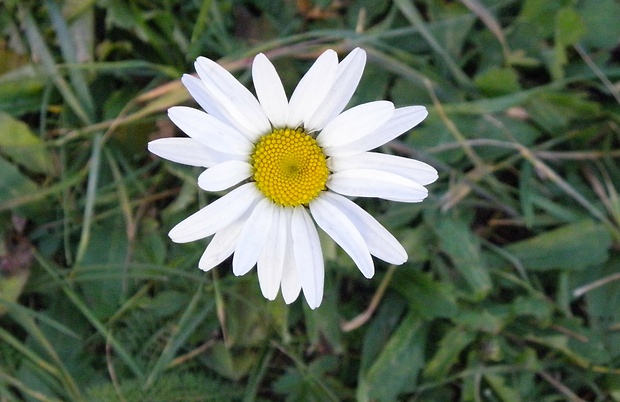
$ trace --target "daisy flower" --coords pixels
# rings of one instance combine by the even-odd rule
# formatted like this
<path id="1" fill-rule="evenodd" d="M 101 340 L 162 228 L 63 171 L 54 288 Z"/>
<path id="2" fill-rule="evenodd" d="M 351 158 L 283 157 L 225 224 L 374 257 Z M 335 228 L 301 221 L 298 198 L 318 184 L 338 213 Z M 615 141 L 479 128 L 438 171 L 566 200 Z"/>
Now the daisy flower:
<path id="1" fill-rule="evenodd" d="M 268 300 L 275 299 L 280 289 L 285 303 L 292 303 L 302 290 L 309 306 L 313 309 L 319 306 L 323 297 L 324 263 L 316 225 L 329 235 L 351 258 L 367 279 L 375 275 L 372 255 L 391 264 L 403 264 L 408 258 L 403 246 L 378 222 L 348 197 L 375 197 L 402 202 L 420 202 L 428 195 L 425 186 L 438 178 L 436 169 L 420 161 L 369 151 L 386 143 L 420 123 L 428 115 L 424 106 L 396 108 L 388 101 L 368 102 L 343 111 L 359 83 L 366 61 L 366 52 L 358 47 L 340 62 L 335 51 L 327 49 L 300 80 L 289 100 L 274 67 L 264 54 L 258 54 L 253 61 L 252 76 L 256 97 L 220 65 L 202 56 L 194 63 L 199 78 L 185 74 L 181 81 L 204 111 L 182 106 L 169 108 L 169 118 L 191 138 L 160 138 L 148 144 L 149 151 L 161 157 L 182 164 L 208 168 L 197 178 L 200 189 L 213 192 L 232 190 L 176 225 L 168 234 L 174 242 L 183 243 L 213 236 L 197 266 L 207 272 L 233 254 L 232 264 L 234 275 L 244 275 L 256 265 L 261 291 Z"/>

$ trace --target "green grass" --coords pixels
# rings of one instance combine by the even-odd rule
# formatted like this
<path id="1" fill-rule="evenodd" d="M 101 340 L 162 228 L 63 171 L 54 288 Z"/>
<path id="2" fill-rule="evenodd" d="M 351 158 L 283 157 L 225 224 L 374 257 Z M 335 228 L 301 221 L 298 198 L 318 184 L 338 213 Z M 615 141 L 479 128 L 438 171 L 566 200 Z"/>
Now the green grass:
<path id="1" fill-rule="evenodd" d="M 4 0 L 0 14 L 0 245 L 0 401 L 208 401 L 212 400 L 363 401 L 620 401 L 620 91 L 620 4 L 615 0 L 476 0 L 312 1 L 172 0 L 28 1 Z M 399 106 L 425 104 L 431 113 L 422 125 L 384 147 L 383 151 L 424 160 L 439 169 L 440 179 L 429 187 L 430 197 L 420 204 L 357 200 L 403 242 L 411 258 L 401 267 L 391 267 L 378 261 L 375 278 L 365 280 L 350 259 L 325 237 L 326 287 L 322 307 L 312 312 L 301 299 L 291 305 L 262 299 L 255 272 L 235 278 L 228 263 L 207 274 L 196 267 L 206 241 L 174 245 L 166 235 L 172 226 L 218 196 L 197 189 L 197 170 L 164 161 L 146 152 L 148 140 L 177 133 L 164 111 L 173 105 L 194 104 L 178 80 L 200 54 L 218 61 L 248 84 L 248 67 L 255 53 L 264 52 L 275 62 L 289 94 L 314 57 L 328 47 L 345 54 L 356 45 L 365 48 L 370 59 L 352 104 L 387 98 Z"/>

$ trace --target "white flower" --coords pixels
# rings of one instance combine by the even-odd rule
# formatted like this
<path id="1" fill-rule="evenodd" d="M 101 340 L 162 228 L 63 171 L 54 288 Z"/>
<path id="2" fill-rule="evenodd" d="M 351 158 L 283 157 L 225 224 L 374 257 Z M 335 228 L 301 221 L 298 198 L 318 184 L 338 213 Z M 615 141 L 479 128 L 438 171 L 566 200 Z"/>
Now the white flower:
<path id="1" fill-rule="evenodd" d="M 420 202 L 428 195 L 424 185 L 434 182 L 438 177 L 435 169 L 423 162 L 369 151 L 384 144 L 420 123 L 428 114 L 423 106 L 396 108 L 388 101 L 369 102 L 343 111 L 359 83 L 366 61 L 366 52 L 356 47 L 340 64 L 335 51 L 329 49 L 321 55 L 301 80 L 288 101 L 277 71 L 263 54 L 257 55 L 251 68 L 257 98 L 227 71 L 210 59 L 199 57 L 195 64 L 199 78 L 184 74 L 182 81 L 193 97 L 206 112 L 187 107 L 171 107 L 169 118 L 191 138 L 159 138 L 147 145 L 151 152 L 174 162 L 208 168 L 198 177 L 198 186 L 207 191 L 233 190 L 176 225 L 168 234 L 174 242 L 183 243 L 213 236 L 199 262 L 199 267 L 206 272 L 233 254 L 233 273 L 242 276 L 256 264 L 261 291 L 267 299 L 274 300 L 280 288 L 286 304 L 294 301 L 302 289 L 309 306 L 314 309 L 319 306 L 323 297 L 324 263 L 315 222 L 350 256 L 365 277 L 371 278 L 375 272 L 371 254 L 391 264 L 403 264 L 407 259 L 407 253 L 397 240 L 369 214 L 346 197 L 376 197 L 403 202 Z"/>

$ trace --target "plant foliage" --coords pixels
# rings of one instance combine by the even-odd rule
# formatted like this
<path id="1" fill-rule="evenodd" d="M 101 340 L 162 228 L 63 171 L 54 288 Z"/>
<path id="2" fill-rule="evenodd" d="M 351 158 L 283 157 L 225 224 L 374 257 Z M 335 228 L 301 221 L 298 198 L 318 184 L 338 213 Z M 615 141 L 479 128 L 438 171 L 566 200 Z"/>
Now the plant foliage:
<path id="1" fill-rule="evenodd" d="M 620 401 L 620 90 L 620 5 L 617 0 L 405 0 L 381 1 L 155 0 L 27 1 L 3 0 L 0 15 L 0 377 L 1 401 L 208 401 L 212 400 L 361 401 Z M 365 48 L 370 60 L 352 104 L 388 98 L 398 106 L 424 104 L 431 113 L 422 125 L 384 147 L 383 151 L 422 159 L 441 171 L 428 200 L 420 204 L 357 200 L 402 241 L 411 258 L 400 268 L 379 264 L 373 280 L 362 279 L 351 260 L 325 237 L 327 268 L 325 301 L 313 312 L 300 300 L 291 305 L 263 300 L 254 274 L 234 278 L 228 262 L 208 274 L 196 268 L 205 243 L 171 244 L 166 234 L 178 221 L 214 199 L 196 186 L 197 171 L 149 156 L 145 143 L 154 138 L 179 135 L 164 113 L 170 106 L 192 102 L 179 80 L 200 54 L 219 61 L 247 84 L 252 56 L 262 51 L 275 61 L 289 94 L 314 57 L 329 46 L 344 54 L 356 45 Z"/>

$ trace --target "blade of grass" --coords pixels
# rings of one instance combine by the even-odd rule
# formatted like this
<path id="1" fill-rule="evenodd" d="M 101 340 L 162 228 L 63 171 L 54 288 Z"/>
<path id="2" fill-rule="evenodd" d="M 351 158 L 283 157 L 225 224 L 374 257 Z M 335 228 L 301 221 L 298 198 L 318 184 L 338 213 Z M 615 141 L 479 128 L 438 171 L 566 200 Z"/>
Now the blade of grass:
<path id="1" fill-rule="evenodd" d="M 74 41 L 71 35 L 61 12 L 56 2 L 51 0 L 46 0 L 45 4 L 47 8 L 56 33 L 58 42 L 65 62 L 68 63 L 67 67 L 69 78 L 78 98 L 84 107 L 85 112 L 93 119 L 94 115 L 94 107 L 92 97 L 82 70 L 73 66 L 78 63 L 75 50 L 73 46 Z"/>
<path id="2" fill-rule="evenodd" d="M 71 200 L 71 187 L 67 186 L 61 190 L 62 200 L 61 198 L 63 229 L 63 241 L 64 255 L 68 265 L 71 266 L 74 262 L 74 257 L 70 239 L 71 225 L 71 219 L 70 219 L 72 208 L 70 204 Z M 67 153 L 65 147 L 60 147 L 59 156 L 60 162 L 60 183 L 67 182 L 66 172 L 67 174 Z M 86 174 L 86 169 L 83 169 L 84 175 Z"/>
<path id="3" fill-rule="evenodd" d="M 33 363 L 35 364 L 35 366 L 45 371 L 58 379 L 61 375 L 60 371 L 55 367 L 44 359 L 39 356 L 28 347 L 10 333 L 1 327 L 0 328 L 0 339 L 8 345 L 12 347 Z"/>
<path id="4" fill-rule="evenodd" d="M 567 194 L 583 207 L 593 216 L 610 228 L 614 228 L 614 226 L 601 211 L 597 208 L 582 195 L 558 174 L 546 164 L 538 158 L 527 148 L 518 144 L 522 156 L 531 163 L 532 163 L 539 173 L 553 182 Z"/>
<path id="5" fill-rule="evenodd" d="M 444 61 L 459 84 L 466 88 L 474 87 L 471 81 L 467 76 L 460 68 L 452 58 L 441 46 L 436 40 L 428 28 L 419 12 L 413 3 L 408 0 L 394 0 L 394 2 L 406 18 L 413 26 L 417 28 L 422 36 L 437 55 Z"/>
<path id="6" fill-rule="evenodd" d="M 258 396 L 259 387 L 261 383 L 269 369 L 269 365 L 272 360 L 274 352 L 274 348 L 269 348 L 264 354 L 262 360 L 262 364 L 254 370 L 245 388 L 244 396 L 242 402 L 249 402 L 256 401 Z"/>
<path id="7" fill-rule="evenodd" d="M 103 133 L 97 133 L 94 139 L 91 154 L 87 187 L 83 217 L 83 224 L 79 242 L 75 258 L 74 271 L 78 269 L 83 258 L 89 243 L 93 214 L 97 193 L 97 186 L 99 178 L 101 159 L 103 137 Z"/>
<path id="8" fill-rule="evenodd" d="M 128 250 L 126 258 L 126 263 L 123 272 L 126 273 L 129 266 L 135 243 L 136 233 L 137 229 L 126 186 L 123 180 L 123 176 L 117 163 L 110 150 L 106 148 L 104 151 L 109 166 L 114 178 L 115 187 L 116 187 L 121 210 L 125 221 L 126 231 L 126 235 L 128 243 Z M 123 279 L 123 300 L 127 292 L 127 280 Z"/>
<path id="9" fill-rule="evenodd" d="M 498 194 L 501 194 L 501 184 L 492 173 L 500 168 L 501 165 L 487 165 L 481 157 L 476 153 L 474 149 L 452 120 L 448 116 L 444 107 L 433 90 L 430 82 L 426 80 L 425 83 L 430 96 L 433 102 L 434 110 L 439 116 L 441 120 L 468 157 L 474 167 L 466 175 L 467 180 L 463 180 L 455 186 L 443 196 L 441 202 L 443 211 L 451 208 L 468 195 L 472 189 L 471 183 L 468 181 L 476 182 L 480 180 L 484 180 L 498 190 Z M 518 214 L 509 205 L 505 205 L 506 209 L 514 216 Z"/>
<path id="10" fill-rule="evenodd" d="M 157 379 L 173 360 L 175 354 L 196 328 L 206 317 L 212 309 L 214 303 L 209 303 L 201 310 L 197 312 L 196 308 L 203 295 L 203 284 L 200 284 L 197 290 L 177 324 L 174 326 L 174 330 L 167 342 L 161 354 L 150 373 L 143 387 L 145 390 L 151 387 Z"/>
<path id="11" fill-rule="evenodd" d="M 65 366 L 65 365 L 52 345 L 35 322 L 31 316 L 19 316 L 13 315 L 14 318 L 18 318 L 19 322 L 29 335 L 29 338 L 34 340 L 48 355 L 53 361 L 59 372 L 58 378 L 64 386 L 64 390 L 68 393 L 72 400 L 77 401 L 83 401 L 84 399 L 74 379 Z"/>
<path id="12" fill-rule="evenodd" d="M 331 387 L 329 387 L 323 379 L 318 377 L 313 371 L 309 369 L 302 359 L 292 352 L 288 350 L 282 345 L 272 340 L 272 344 L 281 352 L 290 359 L 292 360 L 298 370 L 307 381 L 311 381 L 313 383 L 324 392 L 324 400 L 334 401 L 338 401 L 340 400 Z"/>
<path id="13" fill-rule="evenodd" d="M 166 282 L 169 278 L 171 274 L 170 267 L 147 264 L 134 263 L 131 267 L 131 273 L 127 276 L 132 279 L 141 279 L 160 282 Z M 99 280 L 114 279 L 118 276 L 109 272 L 113 270 L 118 270 L 118 264 L 104 264 L 100 265 L 90 265 L 82 269 L 77 277 L 72 279 L 72 283 L 78 283 Z M 29 287 L 33 290 L 39 292 L 44 292 L 62 285 L 64 278 L 59 276 L 57 281 L 51 281 L 47 278 L 43 277 L 39 279 L 35 278 L 30 278 Z M 174 271 L 174 277 L 194 282 L 199 280 L 201 271 L 184 272 L 181 268 Z M 185 263 L 189 266 L 194 263 L 201 254 L 196 253 L 187 259 Z"/>
<path id="14" fill-rule="evenodd" d="M 52 55 L 41 35 L 37 26 L 29 11 L 23 7 L 19 9 L 27 37 L 33 52 L 38 56 L 45 72 L 51 79 L 69 106 L 84 125 L 88 125 L 92 123 L 92 117 L 84 107 L 80 101 L 76 96 L 70 86 L 62 76 L 59 71 Z"/>
<path id="15" fill-rule="evenodd" d="M 384 53 L 373 47 L 364 47 L 370 59 L 382 67 L 410 81 L 415 85 L 421 88 L 424 88 L 426 82 L 429 82 L 434 91 L 441 93 L 444 89 L 439 88 L 438 84 L 429 80 L 425 75 L 399 60 Z"/>
<path id="16" fill-rule="evenodd" d="M 471 11 L 478 16 L 496 38 L 500 42 L 505 60 L 509 60 L 511 52 L 508 45 L 505 35 L 500 25 L 495 17 L 490 10 L 483 5 L 479 0 L 461 0 L 462 3 Z"/>
<path id="17" fill-rule="evenodd" d="M 569 388 L 559 380 L 554 377 L 554 376 L 542 370 L 538 372 L 541 377 L 555 388 L 569 400 L 576 402 L 586 402 L 586 400 L 581 398 L 576 394 Z"/>
<path id="18" fill-rule="evenodd" d="M 63 402 L 60 400 L 55 398 L 51 398 L 41 393 L 31 389 L 26 385 L 14 377 L 7 374 L 0 367 L 0 379 L 14 387 L 21 392 L 26 395 L 35 400 L 43 402 Z M 7 395 L 3 394 L 3 398 Z M 6 399 L 8 401 L 13 399 Z M 5 399 L 1 399 L 4 401 Z"/>
<path id="19" fill-rule="evenodd" d="M 200 43 L 199 38 L 204 35 L 205 30 L 209 17 L 208 13 L 210 8 L 211 8 L 212 0 L 204 0 L 201 5 L 192 31 L 191 38 L 191 44 L 196 44 Z M 198 55 L 199 50 L 198 46 L 190 46 L 190 51 L 188 57 L 191 60 L 195 59 Z"/>
<path id="20" fill-rule="evenodd" d="M 50 318 L 44 314 L 22 306 L 22 305 L 12 302 L 8 300 L 0 299 L 0 305 L 4 305 L 7 309 L 9 314 L 12 315 L 27 316 L 40 322 L 46 324 L 64 334 L 72 337 L 79 340 L 79 335 L 64 325 Z"/>
<path id="21" fill-rule="evenodd" d="M 23 205 L 34 202 L 46 197 L 71 188 L 75 186 L 81 182 L 87 174 L 87 170 L 83 169 L 72 176 L 63 180 L 58 183 L 46 188 L 41 188 L 37 191 L 21 196 L 12 198 L 4 202 L 0 203 L 0 212 L 17 208 Z"/>
<path id="22" fill-rule="evenodd" d="M 605 74 L 592 59 L 585 50 L 580 44 L 576 44 L 574 47 L 580 56 L 592 71 L 601 81 L 605 87 L 620 105 L 620 92 L 617 87 L 613 84 Z"/>
<path id="23" fill-rule="evenodd" d="M 71 302 L 84 316 L 104 339 L 108 339 L 115 351 L 134 374 L 139 378 L 143 378 L 143 372 L 131 356 L 111 333 L 95 316 L 84 302 L 69 285 L 68 282 L 61 277 L 54 267 L 51 266 L 36 250 L 34 254 L 37 261 L 57 284 L 60 286 L 63 292 Z"/>

